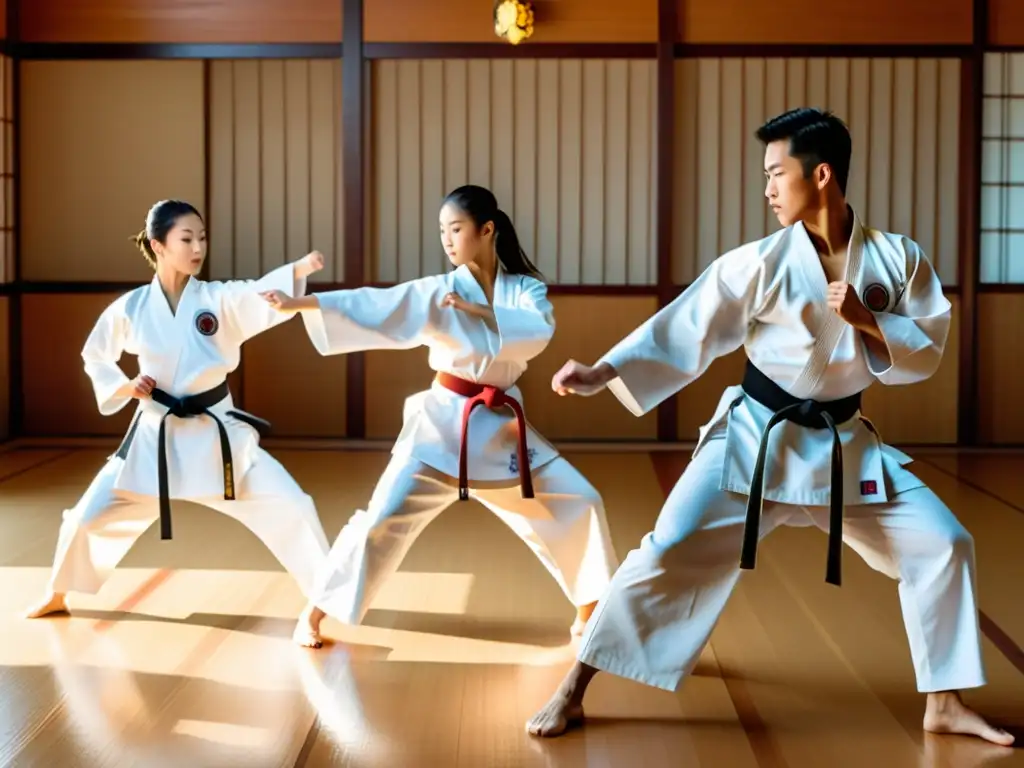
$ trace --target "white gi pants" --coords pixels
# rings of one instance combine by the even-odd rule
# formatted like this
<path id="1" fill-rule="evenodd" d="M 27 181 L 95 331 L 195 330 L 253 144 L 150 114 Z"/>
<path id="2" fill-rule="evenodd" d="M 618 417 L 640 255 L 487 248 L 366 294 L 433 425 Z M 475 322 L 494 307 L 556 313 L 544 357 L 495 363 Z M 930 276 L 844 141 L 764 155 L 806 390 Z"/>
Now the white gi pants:
<path id="1" fill-rule="evenodd" d="M 316 590 L 315 604 L 328 614 L 347 624 L 360 624 L 379 589 L 397 569 L 422 530 L 458 498 L 458 488 L 451 479 L 411 457 L 393 456 L 375 489 L 367 509 L 357 511 L 341 531 L 328 556 L 328 563 Z M 529 546 L 569 599 L 576 607 L 596 602 L 605 591 L 617 564 L 608 529 L 602 498 L 593 486 L 565 459 L 558 458 L 532 473 L 535 499 L 522 499 L 520 486 L 484 489 L 470 488 L 470 495 L 490 510 Z"/>
<path id="2" fill-rule="evenodd" d="M 65 511 L 57 545 L 50 586 L 57 593 L 77 592 L 95 594 L 142 534 L 159 518 L 159 498 L 114 490 L 114 479 L 124 459 L 110 458 L 73 509 Z M 295 579 L 307 599 L 329 547 L 314 504 L 280 463 L 260 448 L 255 461 L 238 485 L 235 501 L 221 497 L 187 499 L 192 502 L 217 510 L 239 521 L 257 536 Z"/>
<path id="3" fill-rule="evenodd" d="M 724 434 L 708 441 L 692 460 L 669 496 L 653 528 L 627 556 L 586 627 L 577 659 L 591 667 L 662 689 L 675 690 L 697 662 L 740 575 L 739 561 L 748 497 L 718 489 L 725 454 Z M 842 538 L 870 567 L 899 581 L 899 594 L 919 692 L 930 692 L 965 689 L 985 684 L 976 600 L 973 539 L 948 508 L 925 486 L 899 493 L 889 504 L 847 506 Z M 760 528 L 762 539 L 775 528 L 805 514 L 820 528 L 828 531 L 829 508 L 780 504 L 765 500 Z"/>

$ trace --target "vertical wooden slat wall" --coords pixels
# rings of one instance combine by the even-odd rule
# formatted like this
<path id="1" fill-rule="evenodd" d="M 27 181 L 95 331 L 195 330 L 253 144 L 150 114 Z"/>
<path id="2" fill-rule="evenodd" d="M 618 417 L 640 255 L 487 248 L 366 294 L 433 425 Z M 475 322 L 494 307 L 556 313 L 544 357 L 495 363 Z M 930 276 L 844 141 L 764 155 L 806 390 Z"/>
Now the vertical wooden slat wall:
<path id="1" fill-rule="evenodd" d="M 5 183 L 4 225 L 10 229 L 5 239 L 3 278 L 0 294 L 0 401 L 3 405 L 3 412 L 0 416 L 0 442 L 21 433 L 22 392 L 21 388 L 22 368 L 21 342 L 18 323 L 21 308 L 20 295 L 17 285 L 20 279 L 20 246 L 19 111 L 20 74 L 18 56 L 9 52 L 19 40 L 19 3 L 14 0 L 1 0 L 0 5 L 0 22 L 3 26 L 2 39 L 8 50 L 3 55 L 3 72 L 4 160 L 4 170 L 10 173 L 10 186 Z"/>
<path id="2" fill-rule="evenodd" d="M 494 42 L 487 13 L 473 0 L 456 0 L 470 21 L 455 29 L 422 4 L 403 0 L 298 0 L 284 19 L 274 1 L 211 0 L 204 17 L 219 33 L 192 40 L 195 12 L 146 0 L 76 0 L 54 17 L 55 0 L 8 5 L 5 71 L 26 70 L 4 90 L 4 157 L 0 163 L 0 302 L 6 303 L 1 385 L 13 434 L 118 434 L 122 421 L 97 418 L 76 354 L 92 317 L 113 297 L 148 277 L 127 239 L 155 198 L 183 195 L 207 207 L 211 231 L 210 279 L 252 278 L 315 247 L 327 255 L 327 268 L 313 280 L 313 290 L 402 281 L 447 269 L 436 232 L 439 202 L 450 188 L 469 181 L 492 187 L 551 286 L 560 332 L 521 382 L 534 422 L 553 439 L 691 440 L 721 394 L 740 374 L 741 354 L 717 361 L 706 377 L 644 419 L 633 419 L 608 398 L 555 400 L 546 383 L 565 358 L 593 359 L 690 283 L 717 255 L 778 227 L 765 205 L 756 126 L 769 116 L 800 103 L 831 108 L 848 120 L 855 140 L 849 199 L 868 225 L 906 233 L 920 242 L 935 264 L 956 313 L 945 363 L 932 381 L 914 388 L 873 388 L 867 402 L 886 439 L 906 443 L 1024 443 L 1024 421 L 996 417 L 1019 369 L 994 340 L 1013 338 L 1004 317 L 1024 314 L 1016 256 L 1024 245 L 1013 219 L 1019 189 L 1024 55 L 1005 48 L 1024 45 L 1024 20 L 1007 0 L 869 0 L 871 25 L 837 7 L 828 25 L 819 11 L 783 28 L 751 0 L 648 0 L 629 8 L 608 0 L 538 5 L 537 37 L 517 49 Z M 235 383 L 246 406 L 271 418 L 283 436 L 390 439 L 398 432 L 403 399 L 429 382 L 425 351 L 318 358 L 296 322 L 252 340 Z M 75 150 L 43 116 L 46 103 L 60 103 L 90 151 Z M 73 382 L 64 406 L 53 410 L 46 375 Z M 44 340 L 39 328 L 58 306 L 69 321 Z M 150 125 L 157 108 L 139 109 L 131 94 L 160 102 L 168 119 Z M 90 158 L 104 158 L 114 183 L 99 186 Z M 8 177 L 23 154 L 32 160 L 25 180 Z M 14 118 L 23 87 L 28 131 Z"/>
<path id="3" fill-rule="evenodd" d="M 214 279 L 253 279 L 316 248 L 325 254 L 325 268 L 312 282 L 345 282 L 343 239 L 340 106 L 342 97 L 340 61 L 333 59 L 283 60 L 222 60 L 210 62 L 210 219 L 217 246 L 210 251 L 210 278 Z"/>
<path id="4" fill-rule="evenodd" d="M 15 256 L 16 243 L 15 212 L 14 143 L 13 80 L 14 61 L 10 56 L 0 54 L 0 147 L 0 285 L 7 289 L 16 281 Z M 11 398 L 10 377 L 11 348 L 10 343 L 10 307 L 11 297 L 5 293 L 0 296 L 0 403 L 10 403 Z M 4 407 L 0 413 L 0 441 L 6 440 L 10 433 L 10 407 Z"/>
<path id="5" fill-rule="evenodd" d="M 656 245 L 654 233 L 656 115 L 654 62 L 639 60 L 410 60 L 372 61 L 372 84 L 375 212 L 371 243 L 374 282 L 401 282 L 448 269 L 438 234 L 439 205 L 447 192 L 464 183 L 480 184 L 491 189 L 513 221 L 524 248 L 552 285 L 656 285 Z"/>
<path id="6" fill-rule="evenodd" d="M 914 238 L 931 258 L 945 286 L 957 286 L 958 233 L 957 229 L 960 60 L 956 58 L 742 58 L 688 58 L 677 62 L 676 116 L 678 136 L 674 206 L 680 226 L 673 245 L 673 279 L 679 284 L 691 283 L 717 256 L 748 241 L 763 237 L 780 227 L 764 199 L 763 151 L 753 132 L 768 117 L 798 106 L 814 106 L 833 110 L 847 121 L 854 139 L 853 158 L 847 192 L 850 204 L 865 223 L 880 229 L 900 232 Z"/>

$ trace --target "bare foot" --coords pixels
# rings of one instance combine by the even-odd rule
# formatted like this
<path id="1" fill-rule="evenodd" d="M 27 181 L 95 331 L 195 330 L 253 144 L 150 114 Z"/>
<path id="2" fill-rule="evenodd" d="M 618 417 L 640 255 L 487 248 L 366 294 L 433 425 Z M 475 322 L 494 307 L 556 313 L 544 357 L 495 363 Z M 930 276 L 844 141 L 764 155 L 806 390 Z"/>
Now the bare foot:
<path id="1" fill-rule="evenodd" d="M 574 727 L 582 725 L 584 720 L 583 699 L 587 687 L 596 670 L 577 661 L 551 699 L 526 723 L 526 730 L 531 735 L 549 738 L 559 736 Z"/>
<path id="2" fill-rule="evenodd" d="M 957 692 L 944 692 L 928 694 L 924 725 L 925 730 L 934 733 L 971 735 L 1002 746 L 1010 746 L 1014 741 L 1014 737 L 1004 730 L 991 726 L 978 714 L 965 705 Z"/>
<path id="3" fill-rule="evenodd" d="M 41 602 L 35 605 L 25 613 L 25 618 L 32 619 L 53 615 L 69 613 L 66 597 L 63 593 L 59 593 L 49 592 Z"/>
<path id="4" fill-rule="evenodd" d="M 310 604 L 303 612 L 299 618 L 293 636 L 294 642 L 301 646 L 311 648 L 320 648 L 324 645 L 319 631 L 320 624 L 325 615 L 324 611 Z"/>
<path id="5" fill-rule="evenodd" d="M 582 636 L 589 620 L 597 606 L 597 602 L 578 607 L 577 616 L 571 627 L 570 632 L 573 637 L 578 637 Z"/>

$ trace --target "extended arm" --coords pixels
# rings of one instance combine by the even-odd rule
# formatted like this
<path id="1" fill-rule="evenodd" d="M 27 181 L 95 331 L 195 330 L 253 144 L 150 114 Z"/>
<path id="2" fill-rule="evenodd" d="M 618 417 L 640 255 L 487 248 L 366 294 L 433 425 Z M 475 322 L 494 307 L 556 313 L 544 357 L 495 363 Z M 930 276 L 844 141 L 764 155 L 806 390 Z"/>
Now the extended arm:
<path id="1" fill-rule="evenodd" d="M 441 310 L 437 288 L 439 284 L 435 278 L 425 278 L 387 288 L 368 287 L 320 293 L 286 304 L 287 309 L 304 310 L 302 316 L 308 334 L 314 346 L 321 355 L 344 354 L 375 349 L 380 350 L 410 349 L 421 345 L 438 323 Z"/>
<path id="2" fill-rule="evenodd" d="M 258 280 L 236 280 L 223 283 L 223 301 L 225 316 L 230 327 L 235 328 L 242 342 L 287 320 L 291 316 L 274 311 L 260 295 L 267 291 L 279 291 L 290 297 L 301 297 L 306 291 L 308 276 L 322 268 L 324 258 L 317 252 L 313 252 L 303 258 L 282 266 L 271 271 Z"/>
<path id="3" fill-rule="evenodd" d="M 635 416 L 643 415 L 703 374 L 714 360 L 739 348 L 745 340 L 750 322 L 765 290 L 765 269 L 757 251 L 747 246 L 726 254 L 713 262 L 687 290 L 634 331 L 600 359 L 596 367 L 612 392 Z"/>

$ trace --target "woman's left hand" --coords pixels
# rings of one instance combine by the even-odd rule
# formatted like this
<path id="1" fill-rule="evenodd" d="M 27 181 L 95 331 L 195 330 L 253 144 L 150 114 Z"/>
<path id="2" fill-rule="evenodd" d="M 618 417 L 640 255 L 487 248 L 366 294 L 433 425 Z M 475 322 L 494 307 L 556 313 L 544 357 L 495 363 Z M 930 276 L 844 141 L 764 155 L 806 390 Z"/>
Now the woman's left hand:
<path id="1" fill-rule="evenodd" d="M 442 306 L 454 308 L 464 312 L 471 312 L 472 305 L 455 292 L 449 292 L 444 297 L 442 301 Z"/>

